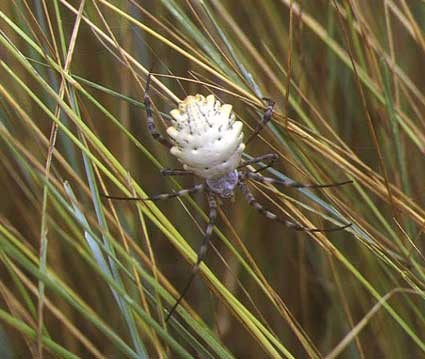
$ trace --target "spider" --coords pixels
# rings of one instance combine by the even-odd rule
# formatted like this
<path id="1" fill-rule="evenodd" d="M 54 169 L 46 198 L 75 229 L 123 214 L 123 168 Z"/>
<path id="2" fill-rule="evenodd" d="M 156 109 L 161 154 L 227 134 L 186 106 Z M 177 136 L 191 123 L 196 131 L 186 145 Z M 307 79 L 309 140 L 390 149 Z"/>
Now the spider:
<path id="1" fill-rule="evenodd" d="M 274 184 L 298 188 L 319 188 L 339 186 L 353 181 L 348 181 L 330 184 L 304 184 L 262 176 L 258 172 L 268 168 L 279 157 L 274 153 L 266 154 L 243 162 L 241 156 L 247 144 L 258 135 L 263 128 L 271 119 L 275 103 L 271 99 L 263 98 L 267 105 L 262 118 L 254 131 L 244 144 L 243 139 L 243 123 L 236 120 L 230 104 L 221 104 L 214 95 L 203 96 L 199 94 L 187 97 L 179 103 L 178 107 L 170 112 L 172 119 L 171 126 L 166 129 L 168 137 L 164 137 L 157 129 L 154 121 L 149 93 L 151 74 L 147 76 L 144 98 L 147 120 L 147 128 L 152 137 L 168 149 L 173 156 L 183 165 L 183 169 L 163 169 L 160 174 L 167 176 L 194 175 L 203 179 L 203 183 L 172 193 L 159 194 L 146 198 L 131 197 L 103 196 L 115 200 L 127 200 L 156 201 L 179 197 L 200 192 L 206 192 L 209 209 L 209 218 L 202 243 L 197 253 L 197 259 L 192 268 L 191 274 L 186 284 L 172 308 L 168 312 L 166 319 L 168 321 L 188 291 L 206 254 L 217 216 L 217 199 L 227 199 L 232 198 L 237 187 L 241 190 L 248 203 L 268 219 L 282 223 L 298 231 L 315 232 L 328 232 L 340 230 L 349 227 L 351 223 L 339 227 L 323 228 L 308 228 L 298 224 L 291 219 L 278 216 L 258 202 L 247 185 L 249 180 L 266 184 Z M 247 166 L 264 162 L 266 165 L 252 172 Z"/>

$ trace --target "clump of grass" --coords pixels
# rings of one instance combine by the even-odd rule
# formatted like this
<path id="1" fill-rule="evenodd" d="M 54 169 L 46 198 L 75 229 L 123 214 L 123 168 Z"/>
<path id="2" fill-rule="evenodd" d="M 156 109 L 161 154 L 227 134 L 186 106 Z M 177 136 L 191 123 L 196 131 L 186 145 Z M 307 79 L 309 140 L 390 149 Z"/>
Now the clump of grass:
<path id="1" fill-rule="evenodd" d="M 303 1 L 280 0 L 245 4 L 222 0 L 180 2 L 171 0 L 136 2 L 98 0 L 75 2 L 59 0 L 48 2 L 7 2 L 0 11 L 0 109 L 2 209 L 0 219 L 2 355 L 25 356 L 159 358 L 179 357 L 226 358 L 253 357 L 322 358 L 419 357 L 425 352 L 423 302 L 424 273 L 423 234 L 425 219 L 423 184 L 425 141 L 425 85 L 421 71 L 425 49 L 422 1 L 405 2 Z M 277 101 L 272 123 L 247 149 L 247 157 L 275 151 L 280 159 L 269 173 L 275 177 L 326 183 L 352 179 L 355 184 L 321 191 L 289 190 L 260 185 L 251 186 L 259 198 L 274 210 L 308 227 L 351 222 L 351 228 L 335 233 L 301 233 L 267 221 L 241 201 L 221 204 L 212 246 L 189 295 L 168 323 L 163 320 L 191 271 L 207 218 L 202 197 L 165 202 L 115 203 L 101 199 L 99 192 L 141 197 L 182 188 L 197 179 L 160 178 L 159 168 L 177 166 L 176 161 L 152 140 L 146 130 L 143 97 L 146 75 L 153 64 L 152 98 L 161 130 L 167 125 L 168 113 L 186 94 L 213 93 L 224 102 L 231 103 L 249 135 L 262 116 L 264 95 Z"/>

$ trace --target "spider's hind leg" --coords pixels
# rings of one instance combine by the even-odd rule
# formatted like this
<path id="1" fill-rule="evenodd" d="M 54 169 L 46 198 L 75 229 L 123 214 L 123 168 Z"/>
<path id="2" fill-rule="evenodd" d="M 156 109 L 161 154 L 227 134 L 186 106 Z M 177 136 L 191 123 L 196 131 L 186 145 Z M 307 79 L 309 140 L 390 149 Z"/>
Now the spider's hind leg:
<path id="1" fill-rule="evenodd" d="M 194 175 L 194 173 L 193 172 L 182 169 L 178 169 L 164 168 L 165 169 L 161 169 L 160 173 L 164 176 L 179 176 Z"/>
<path id="2" fill-rule="evenodd" d="M 271 220 L 279 222 L 285 224 L 286 226 L 298 231 L 315 232 L 329 232 L 341 230 L 348 227 L 352 225 L 351 223 L 343 226 L 326 228 L 310 228 L 302 226 L 288 219 L 282 218 L 278 216 L 274 213 L 268 210 L 256 200 L 253 194 L 248 187 L 246 183 L 243 180 L 239 182 L 239 186 L 246 199 L 250 205 L 254 207 L 257 211 L 267 218 Z"/>
<path id="3" fill-rule="evenodd" d="M 265 111 L 263 115 L 262 121 L 258 123 L 254 131 L 247 140 L 245 144 L 247 144 L 257 136 L 268 122 L 271 120 L 275 103 L 274 101 L 268 98 L 263 98 L 263 100 L 267 102 L 267 106 Z"/>
<path id="4" fill-rule="evenodd" d="M 167 148 L 171 148 L 173 146 L 170 140 L 162 135 L 160 133 L 157 129 L 155 123 L 153 116 L 151 105 L 150 97 L 148 92 L 150 87 L 151 74 L 149 73 L 147 77 L 145 90 L 144 95 L 144 102 L 147 118 L 147 124 L 148 130 L 152 137 L 157 141 Z"/>
<path id="5" fill-rule="evenodd" d="M 209 244 L 215 222 L 217 215 L 217 202 L 214 194 L 209 191 L 207 193 L 208 197 L 209 211 L 209 221 L 205 231 L 204 239 L 198 251 L 197 256 L 197 260 L 192 269 L 191 274 L 184 288 L 180 293 L 180 295 L 175 303 L 168 313 L 165 321 L 168 321 L 185 296 L 189 289 L 191 285 L 199 270 L 199 267 L 205 257 Z"/>

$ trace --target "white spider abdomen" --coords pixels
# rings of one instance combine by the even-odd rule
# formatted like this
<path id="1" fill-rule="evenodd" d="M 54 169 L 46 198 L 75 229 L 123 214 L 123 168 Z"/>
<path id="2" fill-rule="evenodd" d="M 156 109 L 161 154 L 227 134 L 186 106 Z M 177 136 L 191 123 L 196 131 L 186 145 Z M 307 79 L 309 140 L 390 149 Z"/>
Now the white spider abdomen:
<path id="1" fill-rule="evenodd" d="M 170 113 L 173 119 L 171 127 L 167 128 L 168 135 L 173 139 L 174 145 L 170 151 L 183 165 L 184 169 L 191 171 L 197 175 L 206 179 L 222 177 L 237 168 L 240 162 L 242 153 L 245 147 L 243 143 L 242 122 L 236 120 L 230 104 L 222 104 L 212 95 L 205 97 L 199 94 L 194 96 L 188 96 L 180 103 L 178 109 L 174 109 Z"/>

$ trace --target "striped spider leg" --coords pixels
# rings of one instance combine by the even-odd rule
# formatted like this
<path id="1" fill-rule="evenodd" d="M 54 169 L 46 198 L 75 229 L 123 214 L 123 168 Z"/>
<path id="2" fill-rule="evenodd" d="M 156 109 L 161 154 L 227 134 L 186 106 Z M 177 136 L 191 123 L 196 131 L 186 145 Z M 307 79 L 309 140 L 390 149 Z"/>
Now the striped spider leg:
<path id="1" fill-rule="evenodd" d="M 187 176 L 194 175 L 192 172 L 184 170 L 185 169 L 177 169 L 163 168 L 165 169 L 161 169 L 160 173 L 164 176 Z"/>
<path id="2" fill-rule="evenodd" d="M 247 144 L 257 136 L 268 122 L 272 119 L 272 116 L 275 103 L 274 101 L 268 98 L 262 98 L 262 100 L 267 102 L 267 106 L 265 111 L 263 115 L 262 121 L 259 122 L 256 127 L 254 131 L 249 137 L 246 141 L 245 144 Z"/>
<path id="3" fill-rule="evenodd" d="M 145 198 L 135 197 L 103 196 L 109 199 L 116 200 L 145 201 L 160 201 L 206 191 L 209 209 L 208 222 L 202 243 L 197 253 L 197 259 L 192 268 L 190 276 L 175 303 L 166 316 L 166 323 L 180 304 L 190 288 L 192 283 L 198 272 L 200 265 L 203 261 L 207 252 L 217 214 L 217 205 L 216 194 L 203 184 L 198 184 L 193 187 L 176 191 L 178 192 L 159 194 Z M 301 184 L 296 182 L 284 181 L 268 177 L 262 176 L 255 172 L 249 171 L 238 171 L 238 185 L 245 197 L 248 203 L 262 215 L 271 220 L 284 224 L 288 227 L 298 231 L 313 232 L 329 232 L 342 230 L 352 225 L 351 223 L 341 226 L 326 228 L 312 228 L 302 226 L 289 219 L 283 218 L 270 211 L 257 201 L 246 183 L 249 179 L 266 184 L 280 184 L 288 187 L 301 188 L 323 188 L 343 185 L 352 181 L 329 184 Z M 175 174 L 170 169 L 166 175 L 188 175 L 192 174 L 178 169 Z M 250 164 L 264 161 L 265 156 L 260 156 L 249 161 Z M 272 153 L 268 158 L 274 158 Z"/>
<path id="4" fill-rule="evenodd" d="M 300 183 L 290 180 L 285 180 L 277 179 L 260 175 L 258 171 L 252 172 L 245 172 L 244 175 L 245 178 L 260 182 L 266 184 L 279 184 L 287 187 L 298 188 L 327 188 L 341 186 L 347 184 L 354 183 L 350 180 L 341 182 L 336 182 L 328 184 L 320 184 Z"/>
<path id="5" fill-rule="evenodd" d="M 164 169 L 160 172 L 165 176 L 180 176 L 193 175 L 203 179 L 204 183 L 172 193 L 155 195 L 147 198 L 104 196 L 114 200 L 126 200 L 157 201 L 202 192 L 206 192 L 209 208 L 209 219 L 202 243 L 197 253 L 197 260 L 193 266 L 190 277 L 174 305 L 169 311 L 166 320 L 168 321 L 183 299 L 191 285 L 207 252 L 217 214 L 217 199 L 227 199 L 232 198 L 237 187 L 241 190 L 249 204 L 267 218 L 284 224 L 296 230 L 311 232 L 327 232 L 344 229 L 351 224 L 338 227 L 324 228 L 308 228 L 300 225 L 288 218 L 282 218 L 268 210 L 255 199 L 247 184 L 249 180 L 269 184 L 273 184 L 301 188 L 319 188 L 337 186 L 350 182 L 344 182 L 325 185 L 303 184 L 261 176 L 259 172 L 271 166 L 278 156 L 272 153 L 257 157 L 247 161 L 242 161 L 241 157 L 247 143 L 256 137 L 272 118 L 274 103 L 271 99 L 265 99 L 267 105 L 261 121 L 245 143 L 243 141 L 242 122 L 238 121 L 229 104 L 223 104 L 213 95 L 203 96 L 198 94 L 194 96 L 188 96 L 178 104 L 178 108 L 173 109 L 170 113 L 172 118 L 171 126 L 167 128 L 168 137 L 161 135 L 157 129 L 153 116 L 149 94 L 151 75 L 149 72 L 147 79 L 144 97 L 144 103 L 146 108 L 147 128 L 152 137 L 168 149 L 173 156 L 183 165 L 183 169 Z M 261 162 L 267 164 L 253 172 L 246 167 Z"/>
<path id="6" fill-rule="evenodd" d="M 200 265 L 203 261 L 207 252 L 212 233 L 215 223 L 217 215 L 217 204 L 216 197 L 211 191 L 207 191 L 208 204 L 209 208 L 209 214 L 208 216 L 209 220 L 205 232 L 203 240 L 197 254 L 197 259 L 195 263 L 192 267 L 191 274 L 174 305 L 169 311 L 165 320 L 167 322 L 180 304 L 183 299 L 190 288 L 193 281 L 197 274 L 199 270 Z"/>
<path id="7" fill-rule="evenodd" d="M 261 214 L 267 218 L 284 224 L 288 227 L 298 231 L 313 232 L 330 232 L 342 230 L 353 225 L 349 223 L 342 226 L 329 227 L 325 228 L 313 228 L 300 225 L 291 220 L 280 217 L 266 208 L 256 200 L 253 194 L 247 184 L 247 180 L 253 180 L 265 184 L 279 184 L 287 187 L 300 188 L 326 188 L 340 186 L 345 184 L 352 183 L 352 181 L 348 181 L 329 184 L 303 184 L 292 181 L 286 181 L 263 176 L 259 175 L 257 172 L 245 171 L 240 173 L 240 180 L 238 184 L 248 203 Z"/>
<path id="8" fill-rule="evenodd" d="M 267 168 L 278 158 L 277 154 L 272 153 L 260 156 L 251 159 L 243 163 L 239 168 L 241 168 L 261 162 L 268 162 L 267 164 L 254 171 L 240 171 L 239 174 L 240 179 L 239 183 L 239 187 L 250 205 L 254 207 L 257 211 L 268 219 L 277 221 L 297 231 L 314 232 L 329 232 L 341 230 L 351 226 L 351 223 L 341 226 L 326 228 L 308 228 L 297 224 L 292 221 L 286 219 L 282 219 L 272 212 L 268 210 L 256 200 L 253 194 L 247 185 L 245 180 L 253 180 L 265 184 L 273 184 L 282 185 L 286 187 L 299 188 L 325 188 L 341 186 L 343 185 L 352 183 L 354 181 L 335 182 L 337 183 L 323 184 L 300 183 L 290 180 L 282 180 L 260 175 L 258 172 L 262 171 Z"/>
<path id="9" fill-rule="evenodd" d="M 261 162 L 266 162 L 266 164 L 255 171 L 257 173 L 262 171 L 272 166 L 273 163 L 278 159 L 278 155 L 274 153 L 271 153 L 253 158 L 247 161 L 245 161 L 237 168 L 239 169 L 243 168 L 249 165 L 255 164 Z"/>
<path id="10" fill-rule="evenodd" d="M 157 201 L 170 199 L 179 197 L 195 193 L 202 192 L 206 189 L 204 184 L 198 184 L 192 187 L 184 189 L 171 193 L 167 193 L 155 195 L 146 198 L 136 197 L 114 196 L 103 194 L 101 192 L 101 196 L 108 199 L 115 200 L 139 201 Z"/>
<path id="11" fill-rule="evenodd" d="M 144 103 L 146 114 L 147 127 L 150 134 L 153 138 L 167 148 L 171 148 L 173 145 L 169 138 L 165 137 L 157 130 L 153 115 L 149 93 L 151 74 L 149 73 L 147 77 L 145 90 L 144 95 Z"/>
<path id="12" fill-rule="evenodd" d="M 165 320 L 167 322 L 170 318 L 185 296 L 198 272 L 200 264 L 202 263 L 206 255 L 215 222 L 217 215 L 217 204 L 216 195 L 206 188 L 204 184 L 198 184 L 191 188 L 183 189 L 173 193 L 168 193 L 160 194 L 145 198 L 135 197 L 129 197 L 111 196 L 102 194 L 103 197 L 114 200 L 146 201 L 160 201 L 205 191 L 207 195 L 209 210 L 209 214 L 208 216 L 209 220 L 207 225 L 202 243 L 197 253 L 197 259 L 194 265 L 193 265 L 191 274 L 179 296 L 175 303 L 168 313 Z M 182 174 L 178 171 L 178 175 Z"/>

